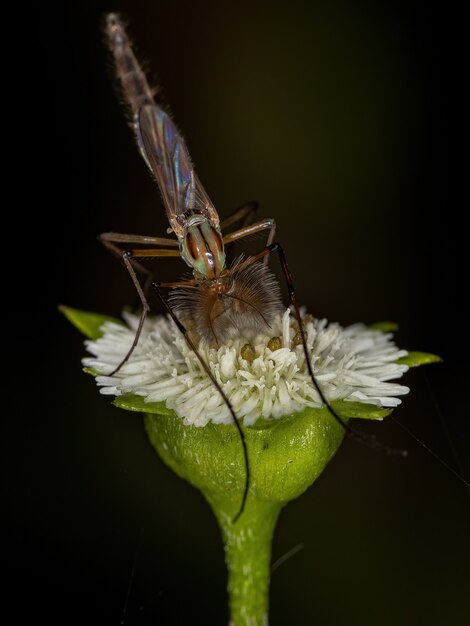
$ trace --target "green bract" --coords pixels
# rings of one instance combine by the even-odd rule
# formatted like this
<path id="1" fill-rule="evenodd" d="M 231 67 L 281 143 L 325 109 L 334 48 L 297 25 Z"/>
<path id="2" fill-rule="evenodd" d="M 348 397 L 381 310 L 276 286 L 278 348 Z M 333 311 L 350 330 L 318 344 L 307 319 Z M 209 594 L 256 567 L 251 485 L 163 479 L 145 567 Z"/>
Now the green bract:
<path id="1" fill-rule="evenodd" d="M 397 363 L 407 365 L 410 367 L 416 367 L 422 365 L 434 363 L 443 361 L 439 356 L 433 354 L 415 351 L 414 353 L 413 351 L 408 353 L 408 355 L 398 360 Z"/>

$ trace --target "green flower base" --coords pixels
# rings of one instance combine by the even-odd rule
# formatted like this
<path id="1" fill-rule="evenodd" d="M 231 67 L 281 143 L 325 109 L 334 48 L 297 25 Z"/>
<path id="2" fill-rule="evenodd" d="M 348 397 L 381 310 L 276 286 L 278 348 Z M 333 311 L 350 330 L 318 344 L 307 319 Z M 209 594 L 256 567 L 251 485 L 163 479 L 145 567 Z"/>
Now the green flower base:
<path id="1" fill-rule="evenodd" d="M 174 412 L 166 410 L 145 416 L 145 426 L 152 444 L 165 463 L 202 492 L 212 508 L 221 528 L 225 547 L 226 562 L 229 574 L 228 587 L 230 602 L 231 623 L 237 626 L 261 626 L 267 623 L 271 549 L 271 541 L 278 515 L 284 504 L 303 493 L 321 473 L 338 449 L 344 437 L 344 430 L 325 409 L 307 409 L 302 412 L 271 421 L 260 420 L 253 426 L 244 428 L 250 466 L 250 488 L 244 511 L 236 523 L 232 522 L 240 507 L 245 481 L 244 459 L 239 434 L 234 426 L 208 424 L 202 428 L 186 426 Z"/>

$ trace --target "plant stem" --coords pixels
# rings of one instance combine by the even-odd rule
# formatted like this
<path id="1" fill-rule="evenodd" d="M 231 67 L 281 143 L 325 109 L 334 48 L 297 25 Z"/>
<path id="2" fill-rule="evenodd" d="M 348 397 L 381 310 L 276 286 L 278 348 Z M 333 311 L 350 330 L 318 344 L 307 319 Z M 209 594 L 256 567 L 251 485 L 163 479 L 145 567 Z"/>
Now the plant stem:
<path id="1" fill-rule="evenodd" d="M 179 475 L 201 490 L 214 512 L 221 528 L 224 542 L 227 568 L 230 612 L 230 626 L 266 626 L 268 622 L 271 541 L 279 512 L 285 504 L 305 491 L 321 473 L 339 447 L 344 436 L 344 430 L 331 416 L 327 409 L 309 409 L 279 419 L 262 422 L 256 427 L 244 428 L 250 462 L 249 494 L 243 512 L 234 524 L 233 520 L 238 512 L 245 485 L 246 477 L 239 436 L 233 424 L 228 426 L 209 424 L 202 428 L 184 425 L 184 421 L 167 409 L 158 414 L 147 414 L 144 422 L 151 442 L 165 463 Z"/>
<path id="2" fill-rule="evenodd" d="M 211 503 L 222 531 L 225 551 L 225 558 L 228 571 L 228 584 L 230 619 L 230 626 L 267 626 L 268 619 L 269 592 L 272 537 L 279 513 L 282 507 L 280 503 L 267 502 L 248 498 L 244 512 L 235 524 L 219 501 Z M 233 510 L 232 504 L 229 510 Z"/>

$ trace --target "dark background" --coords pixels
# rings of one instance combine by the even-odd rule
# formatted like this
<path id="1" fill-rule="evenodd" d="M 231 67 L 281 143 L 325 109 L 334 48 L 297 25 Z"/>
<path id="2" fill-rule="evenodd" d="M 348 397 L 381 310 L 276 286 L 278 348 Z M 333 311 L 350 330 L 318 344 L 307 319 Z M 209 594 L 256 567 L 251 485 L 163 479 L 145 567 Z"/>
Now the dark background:
<path id="1" fill-rule="evenodd" d="M 459 85 L 463 82 L 455 28 L 462 19 L 450 5 L 384 2 L 195 3 L 117 2 L 70 2 L 62 9 L 23 5 L 24 14 L 3 25 L 16 37 L 10 53 L 18 62 L 19 86 L 9 90 L 4 126 L 14 133 L 18 152 L 11 155 L 16 201 L 7 203 L 10 219 L 18 218 L 10 276 L 19 295 L 10 296 L 20 312 L 4 326 L 5 342 L 12 349 L 12 381 L 6 388 L 4 450 L 4 494 L 6 602 L 15 617 L 10 623 L 41 618 L 48 623 L 212 625 L 227 623 L 223 550 L 214 518 L 201 496 L 162 465 L 147 441 L 140 416 L 113 408 L 81 371 L 82 339 L 56 312 L 58 302 L 115 315 L 135 297 L 123 269 L 99 246 L 95 235 L 106 230 L 159 235 L 167 228 L 158 193 L 139 156 L 112 87 L 99 27 L 104 10 L 124 10 L 141 58 L 147 59 L 185 136 L 201 180 L 222 216 L 249 199 L 261 202 L 260 216 L 275 217 L 301 300 L 313 314 L 346 323 L 392 319 L 400 324 L 398 345 L 442 354 L 445 363 L 410 373 L 405 380 L 413 390 L 395 415 L 450 464 L 458 463 L 445 435 L 447 429 L 464 473 L 469 467 L 466 335 L 467 315 L 460 299 L 466 285 L 460 269 L 459 214 L 465 203 L 458 197 Z M 466 489 L 393 422 L 358 425 L 391 446 L 408 448 L 408 460 L 392 459 L 348 440 L 314 487 L 282 512 L 274 542 L 274 559 L 301 542 L 305 547 L 272 576 L 271 623 L 334 626 L 415 624 L 461 626 L 469 620 L 470 502 Z M 161 262 L 161 276 L 177 276 L 183 264 Z"/>

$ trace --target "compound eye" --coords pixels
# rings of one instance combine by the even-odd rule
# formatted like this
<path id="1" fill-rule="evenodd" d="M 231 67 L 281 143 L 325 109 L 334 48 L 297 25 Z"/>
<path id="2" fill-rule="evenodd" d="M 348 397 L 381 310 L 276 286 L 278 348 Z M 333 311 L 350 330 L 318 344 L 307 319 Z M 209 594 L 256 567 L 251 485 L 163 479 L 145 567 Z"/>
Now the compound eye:
<path id="1" fill-rule="evenodd" d="M 192 234 L 191 233 L 187 233 L 185 241 L 186 247 L 186 251 L 193 261 L 196 261 L 198 257 L 198 253 L 196 243 L 194 238 Z"/>
<path id="2" fill-rule="evenodd" d="M 214 228 L 212 228 L 213 237 L 217 247 L 219 253 L 224 251 L 223 250 L 223 244 L 221 236 L 219 232 Z"/>

